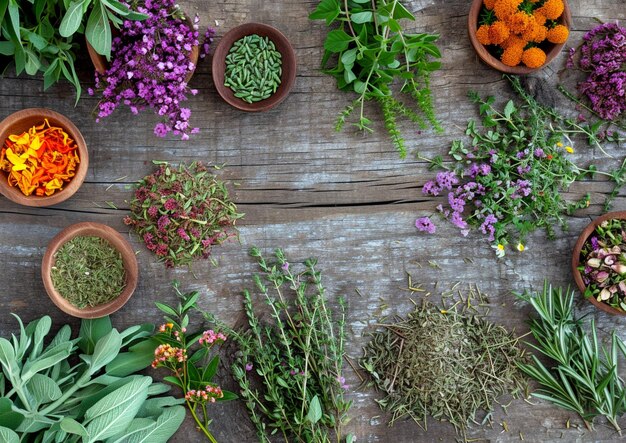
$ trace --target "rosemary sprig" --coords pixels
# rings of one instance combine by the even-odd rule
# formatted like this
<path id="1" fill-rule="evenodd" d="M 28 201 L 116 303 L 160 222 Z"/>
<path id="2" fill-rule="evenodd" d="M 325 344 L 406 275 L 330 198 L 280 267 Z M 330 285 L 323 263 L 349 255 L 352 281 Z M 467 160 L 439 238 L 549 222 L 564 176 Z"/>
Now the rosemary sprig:
<path id="1" fill-rule="evenodd" d="M 588 428 L 592 430 L 594 417 L 605 416 L 621 436 L 621 430 L 617 419 L 626 412 L 626 390 L 618 369 L 619 354 L 626 358 L 626 346 L 613 330 L 611 337 L 611 341 L 608 347 L 599 342 L 594 320 L 587 326 L 573 314 L 574 291 L 557 288 L 545 283 L 542 293 L 514 294 L 532 305 L 539 317 L 530 320 L 530 330 L 538 344 L 528 344 L 552 361 L 547 367 L 535 356 L 532 356 L 532 363 L 518 363 L 520 369 L 539 383 L 540 389 L 531 395 L 579 414 Z"/>

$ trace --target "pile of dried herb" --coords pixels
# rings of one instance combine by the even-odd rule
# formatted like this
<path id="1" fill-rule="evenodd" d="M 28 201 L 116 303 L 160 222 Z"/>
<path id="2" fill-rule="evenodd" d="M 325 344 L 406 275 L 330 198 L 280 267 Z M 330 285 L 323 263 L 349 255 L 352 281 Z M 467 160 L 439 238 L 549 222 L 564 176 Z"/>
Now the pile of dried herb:
<path id="1" fill-rule="evenodd" d="M 125 286 L 126 277 L 121 254 L 105 239 L 93 236 L 77 236 L 62 245 L 55 255 L 55 261 L 51 271 L 51 276 L 54 287 L 61 296 L 80 309 L 97 306 L 111 301 L 120 295 Z"/>
<path id="2" fill-rule="evenodd" d="M 518 338 L 501 326 L 489 322 L 479 315 L 472 315 L 467 312 L 477 294 L 482 305 L 483 295 L 478 291 L 470 288 L 467 299 L 463 299 L 463 310 L 459 312 L 454 308 L 442 309 L 425 301 L 405 318 L 396 318 L 393 322 L 378 324 L 385 329 L 373 333 L 372 339 L 365 347 L 361 365 L 371 376 L 375 386 L 387 394 L 378 404 L 393 415 L 390 424 L 403 417 L 409 416 L 426 429 L 428 416 L 451 423 L 459 433 L 464 434 L 470 421 L 475 422 L 476 413 L 481 410 L 490 411 L 499 396 L 508 393 L 516 396 L 525 385 L 523 376 L 515 365 L 524 358 L 524 352 L 518 345 Z"/>

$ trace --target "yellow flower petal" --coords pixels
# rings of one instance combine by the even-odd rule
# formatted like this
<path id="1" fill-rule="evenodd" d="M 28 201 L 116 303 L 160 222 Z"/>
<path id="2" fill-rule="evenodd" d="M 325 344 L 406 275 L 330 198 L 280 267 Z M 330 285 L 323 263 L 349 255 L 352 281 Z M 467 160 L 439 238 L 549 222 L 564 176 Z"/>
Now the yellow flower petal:
<path id="1" fill-rule="evenodd" d="M 517 249 L 519 252 L 523 252 L 525 249 L 525 247 L 521 242 L 517 244 Z"/>
<path id="2" fill-rule="evenodd" d="M 570 146 L 566 146 L 565 149 L 567 152 L 571 154 L 572 153 L 574 153 L 574 149 Z"/>

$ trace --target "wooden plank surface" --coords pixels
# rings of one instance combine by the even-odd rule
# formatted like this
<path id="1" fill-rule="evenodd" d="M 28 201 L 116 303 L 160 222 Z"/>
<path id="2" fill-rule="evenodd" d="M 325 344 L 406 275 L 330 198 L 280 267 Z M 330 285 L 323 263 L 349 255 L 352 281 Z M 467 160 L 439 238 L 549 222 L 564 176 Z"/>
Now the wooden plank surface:
<path id="1" fill-rule="evenodd" d="M 475 233 L 463 239 L 455 229 L 442 225 L 434 236 L 417 235 L 414 218 L 432 213 L 440 199 L 422 197 L 421 186 L 431 175 L 425 163 L 410 157 L 400 161 L 378 121 L 375 134 L 364 136 L 350 130 L 337 134 L 333 128 L 336 115 L 353 98 L 336 90 L 333 80 L 318 71 L 326 29 L 321 22 L 312 23 L 306 18 L 317 2 L 298 0 L 244 0 L 230 1 L 180 0 L 183 9 L 200 15 L 202 25 L 217 24 L 218 37 L 241 22 L 258 21 L 276 26 L 290 38 L 299 60 L 296 84 L 286 102 L 264 114 L 243 114 L 219 100 L 212 83 L 209 59 L 201 63 L 190 85 L 200 92 L 189 100 L 193 121 L 202 131 L 187 142 L 156 138 L 151 132 L 157 117 L 146 113 L 138 118 L 123 110 L 97 124 L 91 114 L 98 100 L 85 96 L 75 108 L 72 90 L 64 84 L 42 93 L 42 80 L 6 75 L 0 82 L 0 118 L 25 107 L 46 106 L 69 116 L 82 131 L 90 149 L 90 168 L 85 184 L 71 200 L 52 208 L 30 209 L 0 198 L 0 272 L 4 282 L 0 298 L 0 334 L 6 336 L 17 327 L 10 311 L 28 320 L 48 313 L 58 325 L 79 323 L 58 311 L 46 296 L 40 276 L 40 263 L 47 243 L 61 228 L 80 221 L 100 221 L 126 233 L 122 220 L 132 193 L 127 186 L 152 171 L 151 160 L 185 161 L 198 160 L 227 165 L 221 176 L 237 184 L 233 196 L 246 216 L 241 222 L 241 244 L 231 243 L 214 251 L 219 267 L 197 262 L 189 273 L 186 269 L 168 270 L 154 260 L 136 237 L 129 237 L 138 254 L 141 276 L 137 291 L 128 304 L 112 317 L 116 326 L 123 327 L 146 321 L 160 322 L 153 301 L 175 299 L 169 283 L 177 278 L 185 290 L 200 290 L 202 306 L 232 324 L 241 317 L 241 289 L 250 286 L 254 265 L 246 253 L 253 244 L 268 252 L 282 246 L 293 263 L 317 256 L 329 294 L 348 296 L 348 355 L 358 360 L 372 316 L 383 302 L 390 307 L 383 312 L 405 314 L 413 307 L 405 290 L 407 272 L 427 286 L 476 283 L 493 298 L 492 320 L 525 333 L 528 308 L 517 303 L 510 292 L 541 287 L 545 278 L 557 285 L 573 285 L 569 264 L 571 250 L 578 234 L 592 217 L 599 214 L 610 184 L 599 180 L 575 184 L 568 195 L 592 192 L 592 206 L 570 218 L 570 229 L 549 242 L 541 232 L 529 237 L 527 251 L 496 261 L 487 243 Z M 432 79 L 437 114 L 446 130 L 443 134 L 419 133 L 409 124 L 401 124 L 411 150 L 431 157 L 446 152 L 452 139 L 461 137 L 468 118 L 476 117 L 475 107 L 464 98 L 469 89 L 501 96 L 509 93 L 500 75 L 478 61 L 469 43 L 465 24 L 469 1 L 413 0 L 405 3 L 416 14 L 415 31 L 439 32 L 444 66 Z M 474 427 L 468 436 L 485 441 L 511 442 L 524 441 L 619 441 L 617 434 L 600 420 L 594 433 L 584 430 L 578 417 L 541 402 L 514 400 L 506 410 L 493 413 L 494 427 Z M 354 401 L 348 430 L 356 434 L 359 442 L 450 442 L 456 437 L 453 428 L 445 423 L 431 422 L 427 433 L 408 420 L 387 428 L 388 416 L 373 402 L 380 394 L 358 386 L 358 377 L 348 370 L 349 395 Z M 625 0 L 572 0 L 574 28 L 568 44 L 577 45 L 585 31 L 594 26 L 594 20 L 626 20 Z M 256 436 L 241 403 L 233 402 L 211 408 L 215 419 L 211 427 L 220 442 L 253 442 Z M 599 313 L 583 300 L 579 311 L 595 318 L 601 329 L 608 331 L 616 327 L 626 336 L 626 318 L 615 318 Z M 625 153 L 613 149 L 614 161 L 582 145 L 575 147 L 579 162 L 595 161 L 613 168 Z M 189 419 L 172 441 L 181 442 L 202 441 Z M 564 57 L 539 74 L 555 82 Z M 91 81 L 89 61 L 82 59 L 81 76 L 86 85 Z M 615 209 L 626 209 L 626 196 L 622 193 L 615 202 Z M 224 386 L 233 388 L 227 368 L 221 369 Z M 428 260 L 435 260 L 442 269 L 428 267 Z M 507 421 L 509 432 L 504 432 L 501 422 Z M 574 425 L 566 430 L 567 419 Z"/>

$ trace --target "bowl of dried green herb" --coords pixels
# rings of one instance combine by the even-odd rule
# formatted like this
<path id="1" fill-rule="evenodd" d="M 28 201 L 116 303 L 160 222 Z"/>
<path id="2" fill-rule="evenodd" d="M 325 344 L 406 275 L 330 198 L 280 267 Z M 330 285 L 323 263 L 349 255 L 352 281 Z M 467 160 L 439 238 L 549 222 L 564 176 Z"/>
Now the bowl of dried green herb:
<path id="1" fill-rule="evenodd" d="M 114 229 L 104 224 L 89 222 L 84 222 L 69 226 L 56 235 L 49 244 L 42 262 L 42 277 L 46 291 L 53 302 L 63 311 L 73 316 L 81 318 L 96 318 L 108 315 L 120 309 L 131 297 L 136 287 L 138 279 L 138 264 L 133 249 L 126 239 Z"/>
<path id="2" fill-rule="evenodd" d="M 276 106 L 286 98 L 295 82 L 296 68 L 296 59 L 294 51 L 286 36 L 274 27 L 259 23 L 247 23 L 234 28 L 225 34 L 216 47 L 212 62 L 212 75 L 217 92 L 227 103 L 240 110 L 251 112 L 266 111 Z"/>

